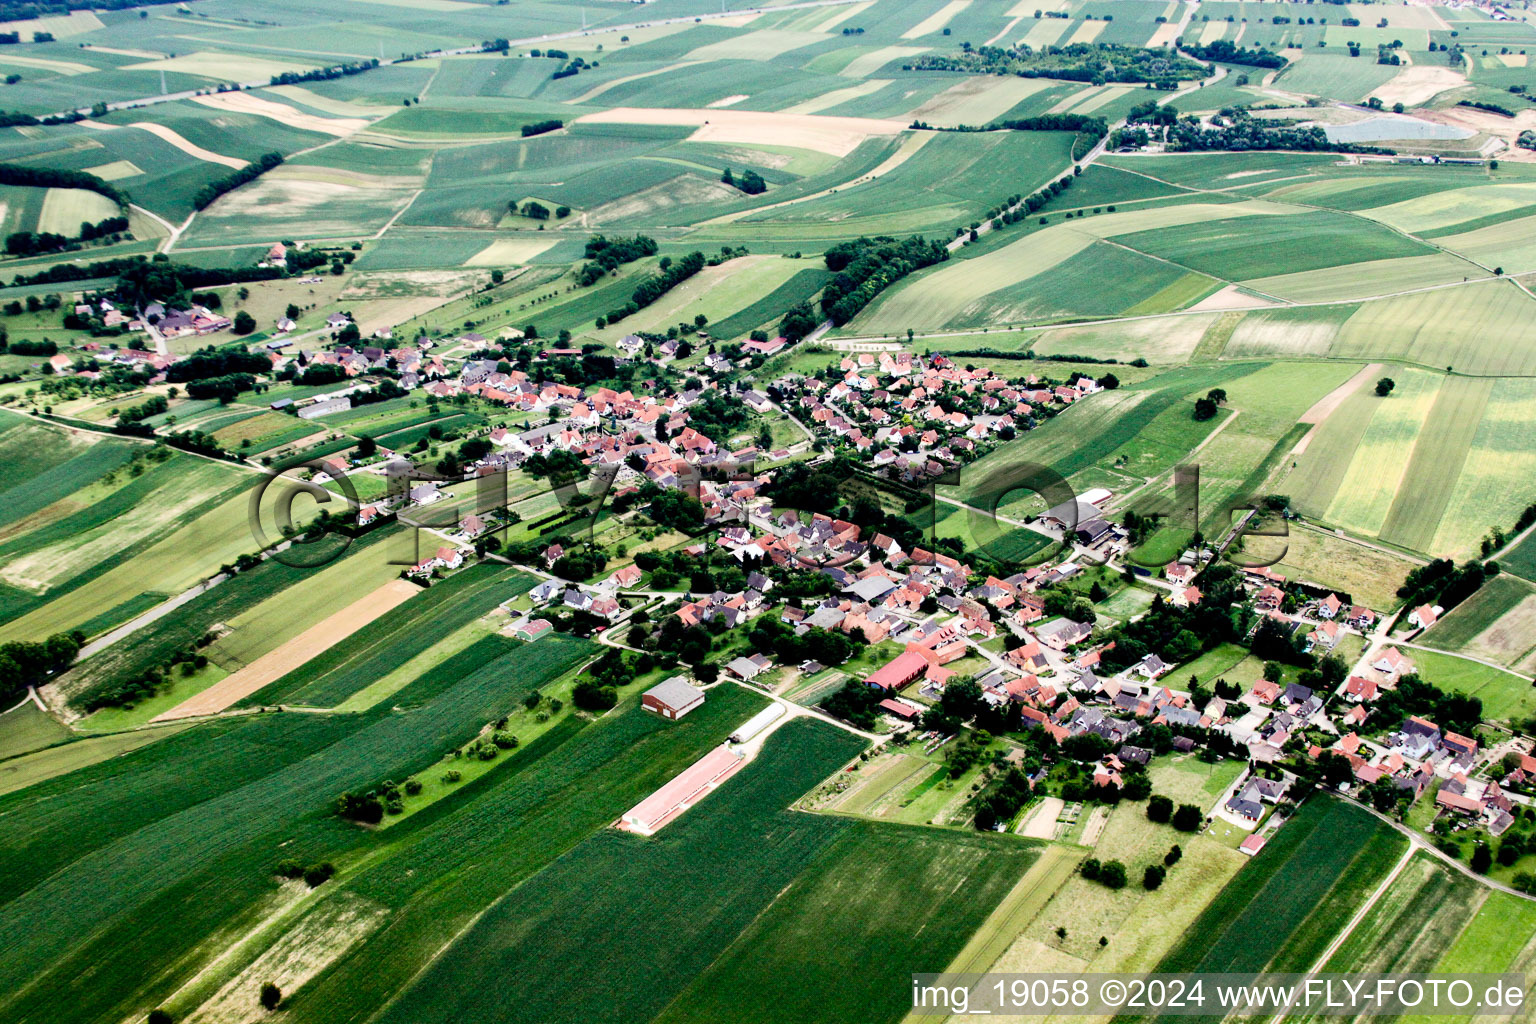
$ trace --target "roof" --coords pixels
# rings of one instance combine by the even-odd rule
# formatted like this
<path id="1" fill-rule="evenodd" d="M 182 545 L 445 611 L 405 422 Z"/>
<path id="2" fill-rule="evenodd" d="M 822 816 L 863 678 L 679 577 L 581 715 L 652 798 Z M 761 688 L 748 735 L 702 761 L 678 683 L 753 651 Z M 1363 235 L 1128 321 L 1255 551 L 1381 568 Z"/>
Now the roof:
<path id="1" fill-rule="evenodd" d="M 667 823 L 740 768 L 745 762 L 725 746 L 715 748 L 623 815 L 623 822 L 641 830 L 652 831 Z"/>
<path id="2" fill-rule="evenodd" d="M 704 692 L 688 683 L 680 675 L 667 679 L 645 691 L 644 696 L 650 696 L 672 708 L 680 708 L 688 706 L 704 699 Z"/>
<path id="3" fill-rule="evenodd" d="M 866 682 L 886 688 L 890 688 L 901 685 L 927 669 L 928 661 L 920 654 L 913 651 L 905 651 L 890 662 L 867 677 Z"/>

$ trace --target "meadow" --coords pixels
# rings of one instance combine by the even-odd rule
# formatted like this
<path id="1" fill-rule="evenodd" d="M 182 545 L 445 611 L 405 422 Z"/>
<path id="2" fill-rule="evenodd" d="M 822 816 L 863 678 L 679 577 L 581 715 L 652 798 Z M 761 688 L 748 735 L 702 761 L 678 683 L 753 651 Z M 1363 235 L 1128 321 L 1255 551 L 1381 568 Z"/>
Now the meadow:
<path id="1" fill-rule="evenodd" d="M 1507 573 L 1501 573 L 1440 621 L 1419 639 L 1427 645 L 1449 651 L 1466 654 L 1504 665 L 1521 672 L 1529 673 L 1534 652 L 1529 633 L 1531 615 L 1536 609 L 1536 589 L 1523 579 Z"/>

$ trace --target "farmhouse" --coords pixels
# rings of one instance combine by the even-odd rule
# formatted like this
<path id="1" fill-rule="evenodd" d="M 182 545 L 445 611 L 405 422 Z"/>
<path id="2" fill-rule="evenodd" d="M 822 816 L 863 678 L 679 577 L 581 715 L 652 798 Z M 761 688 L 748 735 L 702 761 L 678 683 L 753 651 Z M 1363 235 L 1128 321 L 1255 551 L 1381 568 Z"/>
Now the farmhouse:
<path id="1" fill-rule="evenodd" d="M 705 693 L 688 683 L 680 675 L 666 679 L 642 694 L 641 706 L 666 718 L 676 720 L 705 703 Z"/>

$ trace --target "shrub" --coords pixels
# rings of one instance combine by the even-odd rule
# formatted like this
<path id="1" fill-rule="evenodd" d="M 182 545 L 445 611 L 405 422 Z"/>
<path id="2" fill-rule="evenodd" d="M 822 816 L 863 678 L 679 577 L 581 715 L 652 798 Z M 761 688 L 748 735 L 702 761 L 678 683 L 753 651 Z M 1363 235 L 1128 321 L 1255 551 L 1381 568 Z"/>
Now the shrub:
<path id="1" fill-rule="evenodd" d="M 281 990 L 276 984 L 269 982 L 262 986 L 260 994 L 260 1002 L 263 1008 L 269 1011 L 275 1010 L 281 1002 L 282 998 Z"/>
<path id="2" fill-rule="evenodd" d="M 327 881 L 335 875 L 335 866 L 329 862 L 324 862 L 308 868 L 303 875 L 304 880 L 309 887 L 313 889 Z"/>
<path id="3" fill-rule="evenodd" d="M 1097 881 L 1114 891 L 1123 888 L 1127 883 L 1127 873 L 1124 864 L 1118 861 L 1106 861 L 1100 867 Z"/>
<path id="4" fill-rule="evenodd" d="M 1142 883 L 1145 890 L 1152 891 L 1160 887 L 1166 875 L 1166 869 L 1159 865 L 1150 865 L 1145 868 Z"/>

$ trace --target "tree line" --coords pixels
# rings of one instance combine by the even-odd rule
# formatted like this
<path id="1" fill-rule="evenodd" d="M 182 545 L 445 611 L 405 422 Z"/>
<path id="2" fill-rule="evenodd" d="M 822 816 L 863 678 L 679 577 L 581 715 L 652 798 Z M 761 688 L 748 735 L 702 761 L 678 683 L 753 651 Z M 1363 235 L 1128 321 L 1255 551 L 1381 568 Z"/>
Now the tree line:
<path id="1" fill-rule="evenodd" d="M 125 209 L 129 201 L 129 194 L 90 172 L 55 168 L 35 167 L 0 162 L 0 185 L 83 189 L 95 192 L 109 199 L 119 207 Z"/>
<path id="2" fill-rule="evenodd" d="M 629 302 L 624 306 L 610 311 L 604 319 L 606 324 L 615 323 L 651 304 L 672 288 L 698 273 L 707 264 L 704 253 L 696 250 L 674 261 L 669 257 L 662 257 L 658 273 L 648 278 L 637 286 Z"/>
<path id="3" fill-rule="evenodd" d="M 825 265 L 834 275 L 824 288 L 821 303 L 822 313 L 838 326 L 848 322 L 883 290 L 916 270 L 946 261 L 950 254 L 944 243 L 936 240 L 930 241 L 919 236 L 900 241 L 888 236 L 878 236 L 873 238 L 865 237 L 835 245 L 824 254 Z"/>
<path id="4" fill-rule="evenodd" d="M 595 236 L 587 241 L 584 254 L 587 261 L 577 271 L 577 282 L 584 287 L 589 286 L 621 265 L 656 254 L 658 247 L 654 238 L 638 234 L 630 238 L 618 238 L 610 239 L 602 235 Z"/>
<path id="5" fill-rule="evenodd" d="M 221 196 L 242 186 L 283 163 L 284 159 L 281 153 L 272 151 L 263 155 L 256 161 L 224 177 L 204 185 L 194 196 L 194 205 L 199 210 L 205 209 Z"/>

